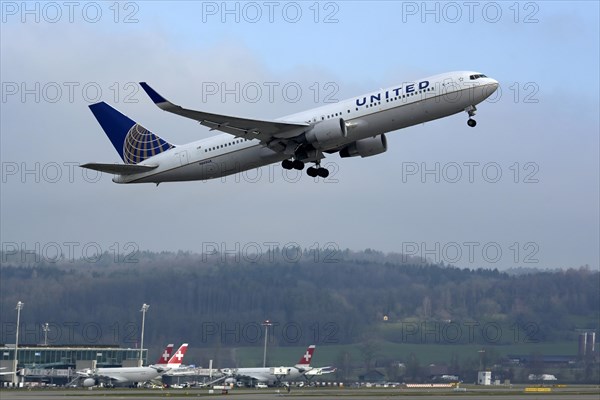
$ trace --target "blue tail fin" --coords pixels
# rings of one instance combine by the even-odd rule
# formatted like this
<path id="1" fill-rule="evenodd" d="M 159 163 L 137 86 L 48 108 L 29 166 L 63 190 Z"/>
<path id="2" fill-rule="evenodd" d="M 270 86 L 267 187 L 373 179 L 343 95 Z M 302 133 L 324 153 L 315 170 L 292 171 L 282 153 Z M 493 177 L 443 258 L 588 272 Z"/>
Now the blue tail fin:
<path id="1" fill-rule="evenodd" d="M 91 110 L 122 159 L 127 164 L 137 164 L 155 155 L 175 147 L 161 138 L 146 129 L 104 102 L 100 102 L 89 106 Z"/>

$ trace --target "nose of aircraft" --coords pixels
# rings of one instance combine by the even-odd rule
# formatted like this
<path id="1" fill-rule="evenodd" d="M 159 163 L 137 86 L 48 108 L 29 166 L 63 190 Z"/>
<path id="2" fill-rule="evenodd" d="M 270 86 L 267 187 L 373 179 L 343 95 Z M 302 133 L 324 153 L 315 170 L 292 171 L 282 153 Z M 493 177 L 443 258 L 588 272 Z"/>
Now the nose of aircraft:
<path id="1" fill-rule="evenodd" d="M 492 89 L 492 91 L 491 93 L 495 92 L 498 88 L 499 86 L 499 82 L 496 80 L 492 78 L 489 78 L 490 82 L 489 85 Z"/>

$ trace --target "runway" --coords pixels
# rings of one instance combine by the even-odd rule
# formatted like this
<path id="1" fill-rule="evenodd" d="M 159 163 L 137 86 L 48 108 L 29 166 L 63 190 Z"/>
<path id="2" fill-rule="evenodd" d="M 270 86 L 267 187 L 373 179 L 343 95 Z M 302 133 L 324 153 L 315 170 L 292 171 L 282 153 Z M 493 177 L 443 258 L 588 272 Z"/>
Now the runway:
<path id="1" fill-rule="evenodd" d="M 338 398 L 356 400 L 365 400 L 375 398 L 421 398 L 429 400 L 461 400 L 490 397 L 496 400 L 535 399 L 582 400 L 597 400 L 600 396 L 600 386 L 574 386 L 563 388 L 553 388 L 551 392 L 524 393 L 524 387 L 482 389 L 481 387 L 468 388 L 462 392 L 455 392 L 451 390 L 441 389 L 371 388 L 295 388 L 289 393 L 284 389 L 277 388 L 259 389 L 235 389 L 228 392 L 227 396 L 246 400 L 258 400 L 283 397 L 292 398 L 308 398 L 316 400 Z M 220 391 L 210 394 L 208 389 L 172 389 L 168 390 L 154 389 L 75 389 L 50 388 L 46 389 L 20 389 L 16 390 L 0 389 L 0 396 L 2 400 L 19 400 L 38 399 L 47 400 L 62 399 L 87 400 L 99 398 L 114 399 L 141 399 L 154 398 L 185 399 L 201 397 L 209 399 L 224 398 Z"/>

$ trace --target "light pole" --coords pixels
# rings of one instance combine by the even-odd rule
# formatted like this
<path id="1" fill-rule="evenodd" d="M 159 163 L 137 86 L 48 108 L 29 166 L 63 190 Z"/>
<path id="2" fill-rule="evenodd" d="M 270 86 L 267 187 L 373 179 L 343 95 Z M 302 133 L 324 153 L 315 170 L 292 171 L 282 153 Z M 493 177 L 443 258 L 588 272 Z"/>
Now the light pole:
<path id="1" fill-rule="evenodd" d="M 13 383 L 18 385 L 17 369 L 18 361 L 17 357 L 18 349 L 19 331 L 20 321 L 20 314 L 22 307 L 23 309 L 24 303 L 20 301 L 19 301 L 16 306 L 17 314 L 17 325 L 16 329 L 15 348 L 14 358 L 13 373 Z"/>
<path id="2" fill-rule="evenodd" d="M 272 324 L 269 320 L 265 320 L 262 324 L 265 328 L 265 340 L 264 344 L 263 363 L 263 367 L 266 367 L 266 354 L 267 350 L 268 332 L 268 327 L 271 326 L 272 326 Z"/>
<path id="3" fill-rule="evenodd" d="M 146 313 L 149 308 L 148 304 L 144 303 L 140 311 L 141 311 L 143 315 L 142 319 L 141 338 L 139 364 L 140 368 L 143 364 L 143 347 L 144 335 L 145 317 Z"/>
<path id="4" fill-rule="evenodd" d="M 49 328 L 49 323 L 45 323 L 42 325 L 42 329 L 44 333 L 44 346 L 47 346 L 47 336 L 50 329 Z"/>

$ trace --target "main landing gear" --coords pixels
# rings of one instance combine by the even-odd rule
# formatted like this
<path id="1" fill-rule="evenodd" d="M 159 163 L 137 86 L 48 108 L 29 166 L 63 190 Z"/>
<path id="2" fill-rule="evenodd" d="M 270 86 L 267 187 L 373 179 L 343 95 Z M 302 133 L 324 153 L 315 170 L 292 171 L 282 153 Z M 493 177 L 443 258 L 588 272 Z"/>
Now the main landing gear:
<path id="1" fill-rule="evenodd" d="M 287 160 L 283 160 L 281 166 L 285 169 L 289 170 L 294 169 L 299 170 L 303 170 L 305 165 L 302 161 L 298 160 L 293 160 L 285 159 Z"/>
<path id="2" fill-rule="evenodd" d="M 308 167 L 306 173 L 311 177 L 316 177 L 318 176 L 322 178 L 327 178 L 329 175 L 329 171 L 325 168 L 320 167 L 320 163 L 316 162 L 315 167 Z M 287 159 L 283 160 L 281 164 L 282 168 L 289 170 L 294 169 L 299 170 L 303 170 L 305 166 L 304 162 L 297 160 L 291 160 Z"/>
<path id="3" fill-rule="evenodd" d="M 468 114 L 470 118 L 468 119 L 467 123 L 469 127 L 475 127 L 477 123 L 472 117 L 475 115 L 477 110 L 475 106 L 473 105 L 470 106 L 465 109 L 465 110 Z"/>
<path id="4" fill-rule="evenodd" d="M 329 175 L 329 171 L 325 168 L 320 167 L 318 163 L 316 167 L 309 167 L 307 170 L 307 175 L 308 175 L 313 178 L 318 176 L 322 178 L 327 178 Z"/>

